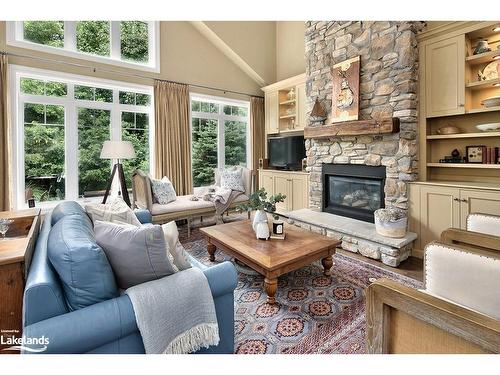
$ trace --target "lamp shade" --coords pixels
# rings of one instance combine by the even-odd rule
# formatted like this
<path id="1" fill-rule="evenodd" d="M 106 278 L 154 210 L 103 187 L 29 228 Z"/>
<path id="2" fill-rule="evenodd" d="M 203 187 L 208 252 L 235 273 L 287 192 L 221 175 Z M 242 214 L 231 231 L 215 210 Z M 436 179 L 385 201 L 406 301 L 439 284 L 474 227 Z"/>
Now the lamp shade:
<path id="1" fill-rule="evenodd" d="M 136 157 L 135 151 L 131 142 L 129 141 L 105 141 L 102 148 L 100 156 L 101 159 L 131 159 Z"/>

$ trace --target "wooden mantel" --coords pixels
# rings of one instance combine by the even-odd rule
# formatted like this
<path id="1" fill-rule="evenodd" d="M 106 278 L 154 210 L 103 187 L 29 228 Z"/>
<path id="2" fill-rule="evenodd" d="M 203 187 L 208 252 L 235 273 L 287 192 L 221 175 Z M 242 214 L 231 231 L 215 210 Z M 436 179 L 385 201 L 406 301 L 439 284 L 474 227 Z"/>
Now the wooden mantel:
<path id="1" fill-rule="evenodd" d="M 378 121 L 373 119 L 367 120 L 362 120 L 341 122 L 330 125 L 310 126 L 305 127 L 304 132 L 304 138 L 308 139 L 329 138 L 342 136 L 363 135 L 369 135 L 393 133 L 399 132 L 399 118 L 389 118 Z"/>

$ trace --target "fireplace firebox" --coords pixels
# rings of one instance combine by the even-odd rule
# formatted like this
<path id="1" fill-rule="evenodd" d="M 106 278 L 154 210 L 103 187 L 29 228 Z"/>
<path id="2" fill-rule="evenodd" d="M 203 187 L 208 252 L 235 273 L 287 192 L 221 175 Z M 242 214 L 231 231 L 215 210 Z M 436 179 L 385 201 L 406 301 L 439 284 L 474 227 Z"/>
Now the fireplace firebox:
<path id="1" fill-rule="evenodd" d="M 386 174 L 386 166 L 349 165 L 339 164 L 323 164 L 322 171 L 323 193 L 323 211 L 360 220 L 370 222 L 374 222 L 374 211 L 385 206 L 385 197 L 384 190 Z"/>

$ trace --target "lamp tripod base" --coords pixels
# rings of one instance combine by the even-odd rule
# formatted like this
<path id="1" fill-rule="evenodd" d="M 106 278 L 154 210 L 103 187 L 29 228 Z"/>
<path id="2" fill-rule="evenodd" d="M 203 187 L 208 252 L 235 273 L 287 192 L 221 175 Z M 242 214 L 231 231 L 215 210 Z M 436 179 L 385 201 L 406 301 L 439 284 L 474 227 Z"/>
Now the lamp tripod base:
<path id="1" fill-rule="evenodd" d="M 102 203 L 105 204 L 110 193 L 113 180 L 116 173 L 118 174 L 118 178 L 120 183 L 120 187 L 123 199 L 128 206 L 131 207 L 131 204 L 127 188 L 126 186 L 125 177 L 122 164 L 119 162 L 114 165 L 114 166 L 110 177 L 108 181 L 107 187 L 105 193 Z"/>

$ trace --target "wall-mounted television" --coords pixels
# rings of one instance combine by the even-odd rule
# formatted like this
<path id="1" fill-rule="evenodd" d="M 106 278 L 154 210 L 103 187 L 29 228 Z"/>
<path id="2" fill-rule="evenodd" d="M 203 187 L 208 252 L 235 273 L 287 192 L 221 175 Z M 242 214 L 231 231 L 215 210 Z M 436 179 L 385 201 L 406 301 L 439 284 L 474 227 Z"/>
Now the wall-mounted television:
<path id="1" fill-rule="evenodd" d="M 280 136 L 278 137 L 268 137 L 268 150 L 269 166 L 273 168 L 289 170 L 300 170 L 302 167 L 302 160 L 305 156 L 304 136 Z"/>

